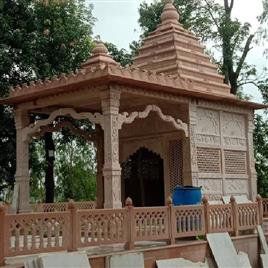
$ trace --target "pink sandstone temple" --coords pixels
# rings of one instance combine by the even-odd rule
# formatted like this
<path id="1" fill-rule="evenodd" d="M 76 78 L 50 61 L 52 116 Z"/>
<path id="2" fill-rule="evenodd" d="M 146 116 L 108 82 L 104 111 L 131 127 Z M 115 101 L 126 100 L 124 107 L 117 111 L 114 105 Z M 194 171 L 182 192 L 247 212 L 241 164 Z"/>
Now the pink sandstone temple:
<path id="1" fill-rule="evenodd" d="M 155 30 L 148 35 L 132 65 L 124 68 L 110 57 L 104 43 L 97 43 L 90 57 L 76 73 L 64 74 L 43 81 L 39 80 L 13 88 L 8 98 L 0 99 L 0 103 L 14 106 L 17 139 L 16 178 L 12 207 L 0 204 L 0 266 L 22 268 L 34 266 L 24 265 L 22 260 L 33 261 L 34 253 L 36 258 L 46 258 L 41 253 L 61 252 L 82 250 L 91 267 L 104 268 L 116 254 L 140 254 L 141 260 L 139 267 L 153 268 L 160 259 L 183 258 L 196 262 L 211 258 L 214 253 L 207 239 L 213 233 L 229 239 L 229 243 L 218 242 L 218 257 L 227 264 L 239 263 L 236 250 L 246 252 L 253 268 L 260 267 L 261 242 L 267 258 L 268 252 L 264 234 L 260 241 L 255 229 L 267 225 L 268 209 L 268 200 L 257 196 L 256 176 L 253 146 L 254 110 L 268 107 L 263 105 L 241 100 L 230 93 L 230 87 L 223 82 L 223 76 L 218 74 L 217 68 L 205 53 L 197 38 L 179 24 L 179 15 L 171 0 L 166 0 L 160 23 Z M 96 202 L 78 202 L 30 204 L 29 146 L 31 139 L 40 137 L 46 132 L 55 132 L 66 126 L 74 133 L 93 143 L 97 150 L 97 193 Z M 174 206 L 170 197 L 176 185 L 202 187 L 204 194 L 201 204 Z M 88 133 L 72 124 L 68 118 L 87 120 L 94 125 L 94 133 Z M 74 255 L 62 252 L 61 262 L 75 261 Z M 30 114 L 46 115 L 41 119 L 30 123 Z M 58 257 L 50 255 L 52 266 Z M 233 247 L 233 256 L 224 253 Z M 238 197 L 246 197 L 246 201 L 238 203 Z M 239 267 L 239 265 L 226 265 L 220 267 Z M 218 201 L 224 196 L 224 203 Z M 235 237 L 229 238 L 227 233 Z"/>
<path id="2" fill-rule="evenodd" d="M 96 133 L 91 138 L 97 148 L 97 208 L 121 208 L 126 197 L 131 197 L 135 206 L 163 206 L 176 185 L 202 186 L 203 192 L 212 200 L 217 200 L 226 195 L 246 195 L 250 199 L 255 199 L 257 193 L 255 163 L 253 149 L 253 122 L 254 110 L 263 108 L 266 106 L 239 99 L 230 93 L 230 87 L 223 82 L 223 76 L 217 73 L 217 68 L 205 53 L 204 48 L 193 34 L 183 28 L 179 22 L 179 15 L 171 0 L 166 0 L 160 23 L 155 30 L 146 37 L 132 66 L 123 68 L 110 57 L 104 43 L 97 43 L 90 57 L 78 72 L 65 74 L 42 81 L 40 80 L 11 89 L 10 97 L 1 100 L 1 104 L 14 105 L 17 136 L 17 162 L 16 181 L 13 202 L 13 209 L 22 212 L 29 209 L 29 143 L 32 138 L 41 134 L 48 128 L 58 130 L 55 119 L 60 116 L 89 120 L 95 127 Z M 47 119 L 30 123 L 29 114 L 46 114 Z"/>

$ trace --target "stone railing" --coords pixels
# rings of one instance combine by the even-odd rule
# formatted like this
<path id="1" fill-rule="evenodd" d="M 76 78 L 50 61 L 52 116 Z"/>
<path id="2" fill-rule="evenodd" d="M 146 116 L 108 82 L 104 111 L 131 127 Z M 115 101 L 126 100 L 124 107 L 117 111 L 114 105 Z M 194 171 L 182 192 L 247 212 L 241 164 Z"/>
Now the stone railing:
<path id="1" fill-rule="evenodd" d="M 68 209 L 68 202 L 60 202 L 58 203 L 41 203 L 31 204 L 32 211 L 35 212 L 58 212 L 67 211 Z M 96 202 L 94 201 L 85 201 L 81 202 L 74 202 L 75 207 L 78 209 L 95 209 L 96 207 Z"/>
<path id="2" fill-rule="evenodd" d="M 229 204 L 221 205 L 210 205 L 205 197 L 201 205 L 189 206 L 173 206 L 170 199 L 165 207 L 133 207 L 131 199 L 127 198 L 125 207 L 120 209 L 79 209 L 76 203 L 72 201 L 67 204 L 67 208 L 63 211 L 51 212 L 42 212 L 19 214 L 7 214 L 5 206 L 0 206 L 0 265 L 4 264 L 4 258 L 10 256 L 24 255 L 36 253 L 66 250 L 73 251 L 79 248 L 120 243 L 125 245 L 126 249 L 134 248 L 135 242 L 142 241 L 151 241 L 164 240 L 171 244 L 175 243 L 176 239 L 188 237 L 203 236 L 207 233 L 218 232 L 229 232 L 234 235 L 238 235 L 239 231 L 248 230 L 253 230 L 257 225 L 262 223 L 262 212 L 263 206 L 261 198 L 258 198 L 256 202 L 241 204 L 237 204 L 235 199 L 232 197 Z"/>

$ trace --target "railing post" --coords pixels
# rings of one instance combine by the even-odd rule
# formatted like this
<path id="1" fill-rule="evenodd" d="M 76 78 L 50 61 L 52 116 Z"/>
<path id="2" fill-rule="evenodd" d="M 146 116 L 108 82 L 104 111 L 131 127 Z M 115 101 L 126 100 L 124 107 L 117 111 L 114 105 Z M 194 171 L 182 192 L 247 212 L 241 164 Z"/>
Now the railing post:
<path id="1" fill-rule="evenodd" d="M 233 223 L 234 235 L 237 236 L 238 236 L 239 233 L 238 226 L 239 228 L 238 224 L 239 226 L 238 217 L 238 208 L 236 200 L 234 196 L 231 196 L 230 198 L 230 202 L 232 207 Z"/>
<path id="2" fill-rule="evenodd" d="M 129 197 L 128 197 L 125 202 L 125 206 L 127 210 L 127 223 L 126 223 L 128 227 L 127 228 L 127 238 L 126 249 L 130 249 L 129 250 L 134 248 L 134 236 L 135 228 L 134 224 L 133 209 L 133 203 L 131 198 Z"/>
<path id="3" fill-rule="evenodd" d="M 176 224 L 177 226 L 176 220 L 174 208 L 171 197 L 168 197 L 167 201 L 168 211 L 169 213 L 168 217 L 168 221 L 169 235 L 170 244 L 175 244 L 175 231 L 177 227 Z"/>
<path id="4" fill-rule="evenodd" d="M 68 209 L 70 213 L 70 231 L 69 238 L 70 236 L 68 251 L 76 251 L 77 249 L 77 239 L 79 238 L 76 236 L 80 234 L 78 230 L 77 221 L 77 209 L 73 200 L 70 200 L 68 204 Z"/>
<path id="5" fill-rule="evenodd" d="M 7 245 L 7 244 L 5 240 L 5 222 L 6 210 L 6 206 L 4 205 L 0 205 L 0 266 L 4 266 L 5 249 L 5 245 Z"/>
<path id="6" fill-rule="evenodd" d="M 205 227 L 205 234 L 209 233 L 210 231 L 210 224 L 209 209 L 208 197 L 206 196 L 205 195 L 202 199 L 202 201 L 204 208 L 204 215 L 205 223 L 204 221 Z"/>
<path id="7" fill-rule="evenodd" d="M 258 225 L 262 225 L 263 221 L 263 201 L 261 196 L 259 195 L 257 195 L 256 200 L 258 203 L 259 216 L 258 219 Z"/>

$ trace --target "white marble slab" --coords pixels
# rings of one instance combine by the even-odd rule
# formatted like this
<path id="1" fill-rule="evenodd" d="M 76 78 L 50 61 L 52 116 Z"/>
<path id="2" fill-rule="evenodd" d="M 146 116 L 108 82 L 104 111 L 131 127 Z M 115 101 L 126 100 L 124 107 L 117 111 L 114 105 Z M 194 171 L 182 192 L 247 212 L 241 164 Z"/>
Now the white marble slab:
<path id="1" fill-rule="evenodd" d="M 257 228 L 258 234 L 260 239 L 261 245 L 262 248 L 264 253 L 267 254 L 268 254 L 268 248 L 265 236 L 262 228 L 261 225 L 258 225 Z"/>
<path id="2" fill-rule="evenodd" d="M 39 259 L 40 266 L 37 268 L 90 268 L 90 266 L 88 258 L 86 253 L 84 252 L 73 252 L 71 253 L 62 253 L 50 254 L 43 256 L 42 255 Z"/>
<path id="3" fill-rule="evenodd" d="M 192 262 L 183 258 L 172 258 L 174 259 L 158 260 L 156 261 L 157 267 L 160 268 L 183 268 L 181 267 L 188 268 L 197 268 L 199 267 L 208 268 L 210 267 L 206 264 L 208 263 L 196 262 Z"/>
<path id="4" fill-rule="evenodd" d="M 235 268 L 240 266 L 239 259 L 237 252 L 228 233 L 217 233 L 213 234 L 207 234 L 207 239 L 212 252 L 215 260 L 218 266 L 218 268 L 229 268 L 233 267 Z"/>
<path id="5" fill-rule="evenodd" d="M 143 253 L 131 253 L 127 254 L 120 254 L 107 257 L 106 262 L 106 268 L 144 268 L 144 258 Z"/>
<path id="6" fill-rule="evenodd" d="M 261 255 L 262 268 L 268 268 L 268 254 L 261 254 L 260 257 Z"/>
<path id="7" fill-rule="evenodd" d="M 244 252 L 241 252 L 241 250 L 238 254 L 240 266 L 238 267 L 245 268 L 252 268 L 252 267 L 249 260 L 248 256 L 249 255 Z"/>

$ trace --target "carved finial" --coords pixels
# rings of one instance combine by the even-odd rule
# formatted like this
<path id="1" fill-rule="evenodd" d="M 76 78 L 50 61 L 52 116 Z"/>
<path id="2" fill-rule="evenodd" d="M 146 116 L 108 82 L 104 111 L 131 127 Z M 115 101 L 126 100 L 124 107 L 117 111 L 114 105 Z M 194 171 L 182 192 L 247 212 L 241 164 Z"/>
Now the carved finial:
<path id="1" fill-rule="evenodd" d="M 132 206 L 133 206 L 133 202 L 131 198 L 129 197 L 128 197 L 125 202 L 125 205 L 129 207 Z"/>
<path id="2" fill-rule="evenodd" d="M 237 202 L 236 201 L 235 197 L 232 195 L 230 198 L 230 202 L 233 203 Z"/>
<path id="3" fill-rule="evenodd" d="M 260 196 L 259 193 L 256 197 L 256 201 L 259 202 L 263 201 L 262 200 L 261 194 Z"/>
<path id="4" fill-rule="evenodd" d="M 68 205 L 68 209 L 75 209 L 75 203 L 73 199 L 69 199 Z"/>
<path id="5" fill-rule="evenodd" d="M 172 199 L 170 195 L 167 199 L 166 203 L 168 204 L 166 205 L 172 205 L 173 201 L 172 203 Z"/>
<path id="6" fill-rule="evenodd" d="M 163 23 L 172 21 L 173 22 L 178 23 L 180 17 L 178 12 L 176 8 L 175 8 L 173 4 L 173 0 L 164 0 L 164 8 L 163 12 L 161 16 L 161 22 Z"/>
<path id="7" fill-rule="evenodd" d="M 118 63 L 114 61 L 112 57 L 108 54 L 108 50 L 104 44 L 100 41 L 97 41 L 96 40 L 94 49 L 92 50 L 92 54 L 90 58 L 85 62 L 82 64 L 83 68 L 87 70 L 87 72 L 90 71 L 95 71 L 91 68 L 93 67 L 97 67 L 96 66 L 101 69 L 105 68 L 107 64 L 116 65 L 116 66 L 119 65 Z"/>
<path id="8" fill-rule="evenodd" d="M 107 56 L 108 52 L 108 49 L 106 47 L 103 42 L 98 41 L 97 43 L 96 41 L 96 44 L 93 50 L 92 49 L 92 54 L 95 55 L 102 54 L 106 54 Z"/>
<path id="9" fill-rule="evenodd" d="M 203 204 L 208 204 L 208 202 L 209 200 L 207 195 L 204 195 L 202 199 Z"/>

